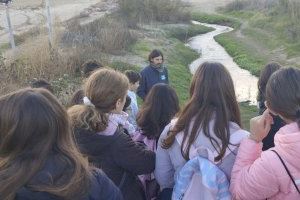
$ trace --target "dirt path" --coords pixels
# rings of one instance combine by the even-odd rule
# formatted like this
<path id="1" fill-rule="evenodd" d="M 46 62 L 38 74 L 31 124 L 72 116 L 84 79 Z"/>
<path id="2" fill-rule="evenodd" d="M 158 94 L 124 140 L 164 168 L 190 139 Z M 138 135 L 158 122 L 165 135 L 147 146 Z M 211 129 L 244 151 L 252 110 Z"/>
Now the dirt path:
<path id="1" fill-rule="evenodd" d="M 102 15 L 110 10 L 115 9 L 116 5 L 115 0 L 49 0 L 51 5 L 52 10 L 51 10 L 53 18 L 61 22 L 70 19 L 75 16 L 79 16 L 89 18 L 88 20 L 92 20 Z M 12 26 L 13 24 L 14 34 L 19 35 L 37 26 L 45 25 L 46 18 L 45 11 L 45 0 L 15 0 L 10 5 L 10 11 Z M 216 8 L 224 5 L 234 0 L 185 0 L 192 4 L 195 11 L 215 12 Z M 4 44 L 8 43 L 8 35 L 6 18 L 5 11 L 5 7 L 2 5 L 0 5 L 0 46 Z"/>
<path id="2" fill-rule="evenodd" d="M 70 19 L 76 16 L 80 16 L 82 18 L 95 18 L 104 14 L 116 8 L 116 4 L 114 0 L 50 0 L 52 19 L 62 22 Z M 46 18 L 45 5 L 44 0 L 17 0 L 10 4 L 10 11 L 11 21 L 14 30 L 14 34 L 20 34 L 25 32 L 37 26 L 45 26 Z M 5 10 L 5 6 L 0 5 L 0 46 L 8 42 L 7 24 Z"/>

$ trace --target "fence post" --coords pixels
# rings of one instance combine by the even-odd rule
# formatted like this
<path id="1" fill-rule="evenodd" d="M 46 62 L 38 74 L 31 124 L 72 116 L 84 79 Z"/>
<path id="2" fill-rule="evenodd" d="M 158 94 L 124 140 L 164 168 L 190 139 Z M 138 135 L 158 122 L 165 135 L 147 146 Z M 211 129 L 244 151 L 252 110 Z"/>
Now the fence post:
<path id="1" fill-rule="evenodd" d="M 50 9 L 50 0 L 46 0 L 46 8 L 47 24 L 48 32 L 49 44 L 51 48 L 52 46 L 52 33 L 53 35 L 52 30 L 52 21 Z"/>
<path id="2" fill-rule="evenodd" d="M 6 12 L 7 22 L 9 33 L 9 38 L 11 46 L 12 49 L 14 50 L 16 48 L 14 39 L 13 30 L 11 23 L 9 11 L 9 2 L 8 0 L 5 4 L 6 8 Z"/>

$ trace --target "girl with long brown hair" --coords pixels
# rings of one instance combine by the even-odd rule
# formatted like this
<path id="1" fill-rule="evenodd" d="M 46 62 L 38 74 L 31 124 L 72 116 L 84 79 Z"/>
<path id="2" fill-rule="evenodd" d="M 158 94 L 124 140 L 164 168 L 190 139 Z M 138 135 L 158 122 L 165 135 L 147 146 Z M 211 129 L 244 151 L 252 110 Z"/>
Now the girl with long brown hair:
<path id="1" fill-rule="evenodd" d="M 179 100 L 175 90 L 170 86 L 166 84 L 162 83 L 158 83 L 153 86 L 150 91 L 140 109 L 137 116 L 137 123 L 142 135 L 146 137 L 149 140 L 153 140 L 154 144 L 155 143 L 153 151 L 156 151 L 156 144 L 158 140 L 161 133 L 166 125 L 170 123 L 170 121 L 174 118 L 176 113 L 180 110 L 179 104 Z"/>
<path id="2" fill-rule="evenodd" d="M 167 124 L 175 117 L 176 113 L 180 110 L 178 97 L 175 90 L 170 86 L 166 84 L 162 83 L 158 83 L 153 86 L 147 96 L 137 116 L 138 131 L 134 134 L 133 140 L 145 144 L 148 149 L 156 153 L 157 146 L 157 142 L 162 131 Z M 139 177 L 143 184 L 146 192 L 147 199 L 151 199 L 157 197 L 159 191 L 159 187 L 154 177 L 153 173 L 140 176 Z M 153 185 L 155 185 L 156 190 L 153 190 Z"/>
<path id="3" fill-rule="evenodd" d="M 156 157 L 156 167 L 155 172 L 156 178 L 162 189 L 174 188 L 174 176 L 185 163 L 196 154 L 204 157 L 213 162 L 230 178 L 231 169 L 235 159 L 235 154 L 239 141 L 249 133 L 240 129 L 241 122 L 239 109 L 234 90 L 233 82 L 229 73 L 223 65 L 219 63 L 215 63 L 205 62 L 198 68 L 193 77 L 190 89 L 190 98 L 177 119 L 172 121 L 164 130 L 160 137 Z M 191 152 L 192 145 L 198 152 Z"/>
<path id="4" fill-rule="evenodd" d="M 265 92 L 266 101 L 265 103 L 267 108 L 262 115 L 251 119 L 250 122 L 250 136 L 244 139 L 241 143 L 233 169 L 232 174 L 230 189 L 234 199 L 265 199 L 300 200 L 300 70 L 295 68 L 283 68 L 279 70 L 272 75 L 267 83 Z M 286 124 L 276 134 L 274 139 L 275 147 L 262 152 L 262 141 L 267 135 L 270 130 L 271 126 L 274 121 L 271 115 L 279 116 Z"/>
<path id="5" fill-rule="evenodd" d="M 125 134 L 123 129 L 127 122 L 128 114 L 122 111 L 124 106 L 129 86 L 129 81 L 125 75 L 117 71 L 109 69 L 100 69 L 92 74 L 87 80 L 84 87 L 85 96 L 83 105 L 77 105 L 68 109 L 68 113 L 71 119 L 75 132 L 76 140 L 80 148 L 81 152 L 87 156 L 92 164 L 102 169 L 122 191 L 124 198 L 129 200 L 133 199 L 137 200 L 141 200 L 145 198 L 143 189 L 136 175 L 151 173 L 154 169 L 155 161 L 155 154 L 151 151 L 146 150 L 144 147 L 132 141 L 129 135 Z"/>
<path id="6" fill-rule="evenodd" d="M 86 159 L 84 159 L 75 146 L 72 135 L 67 114 L 63 107 L 51 93 L 44 89 L 23 89 L 4 96 L 0 97 L 0 200 L 27 199 L 76 199 L 80 200 L 97 199 L 105 199 L 118 200 L 123 198 L 117 188 L 101 171 L 90 168 Z"/>

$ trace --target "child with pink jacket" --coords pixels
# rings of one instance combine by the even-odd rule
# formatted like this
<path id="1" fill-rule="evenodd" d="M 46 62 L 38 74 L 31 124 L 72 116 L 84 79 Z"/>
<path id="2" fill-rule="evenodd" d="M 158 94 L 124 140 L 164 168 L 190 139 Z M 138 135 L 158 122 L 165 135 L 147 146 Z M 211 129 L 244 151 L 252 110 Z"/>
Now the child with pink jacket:
<path id="1" fill-rule="evenodd" d="M 235 163 L 232 172 L 230 190 L 234 199 L 247 199 L 245 200 L 257 199 L 300 200 L 300 70 L 293 68 L 287 68 L 280 70 L 272 75 L 266 87 L 266 103 L 267 110 L 261 115 L 250 120 L 250 134 L 249 138 L 245 139 L 241 142 Z M 262 151 L 262 141 L 269 131 L 273 122 L 271 114 L 280 116 L 287 124 L 278 131 L 274 139 L 275 147 L 263 152 Z"/>

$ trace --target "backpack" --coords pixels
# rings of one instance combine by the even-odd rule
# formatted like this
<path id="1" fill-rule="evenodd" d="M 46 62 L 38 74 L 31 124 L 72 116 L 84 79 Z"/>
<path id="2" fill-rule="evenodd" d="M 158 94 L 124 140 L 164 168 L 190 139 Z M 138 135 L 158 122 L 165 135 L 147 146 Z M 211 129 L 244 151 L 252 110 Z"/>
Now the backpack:
<path id="1" fill-rule="evenodd" d="M 154 173 L 150 173 L 152 174 L 148 174 L 140 175 L 138 176 L 143 185 L 146 197 L 147 200 L 150 200 L 157 199 L 158 194 L 160 189 L 160 187 L 156 180 L 154 176 Z M 139 131 L 136 131 L 132 138 L 134 142 L 139 142 L 145 145 L 147 149 L 152 151 L 155 152 L 156 152 L 157 145 L 155 139 L 149 139 L 145 136 L 143 135 L 141 130 L 137 130 Z"/>
<path id="2" fill-rule="evenodd" d="M 201 152 L 205 151 L 208 158 L 213 158 L 216 153 L 204 148 L 200 148 L 196 149 L 193 145 L 191 145 L 190 154 L 191 159 L 182 167 L 175 179 L 175 184 L 172 195 L 172 200 L 229 200 L 231 199 L 231 195 L 229 191 L 229 182 L 226 176 L 223 171 L 218 168 L 215 164 L 208 159 L 198 155 L 197 156 L 197 152 Z M 182 142 L 182 135 L 177 135 L 176 139 L 180 145 Z"/>
<path id="3" fill-rule="evenodd" d="M 231 200 L 231 195 L 229 191 L 229 183 L 225 174 L 215 165 L 207 159 L 200 156 L 197 156 L 186 163 L 180 171 L 175 181 L 175 185 L 173 191 L 172 200 L 216 200 Z"/>

